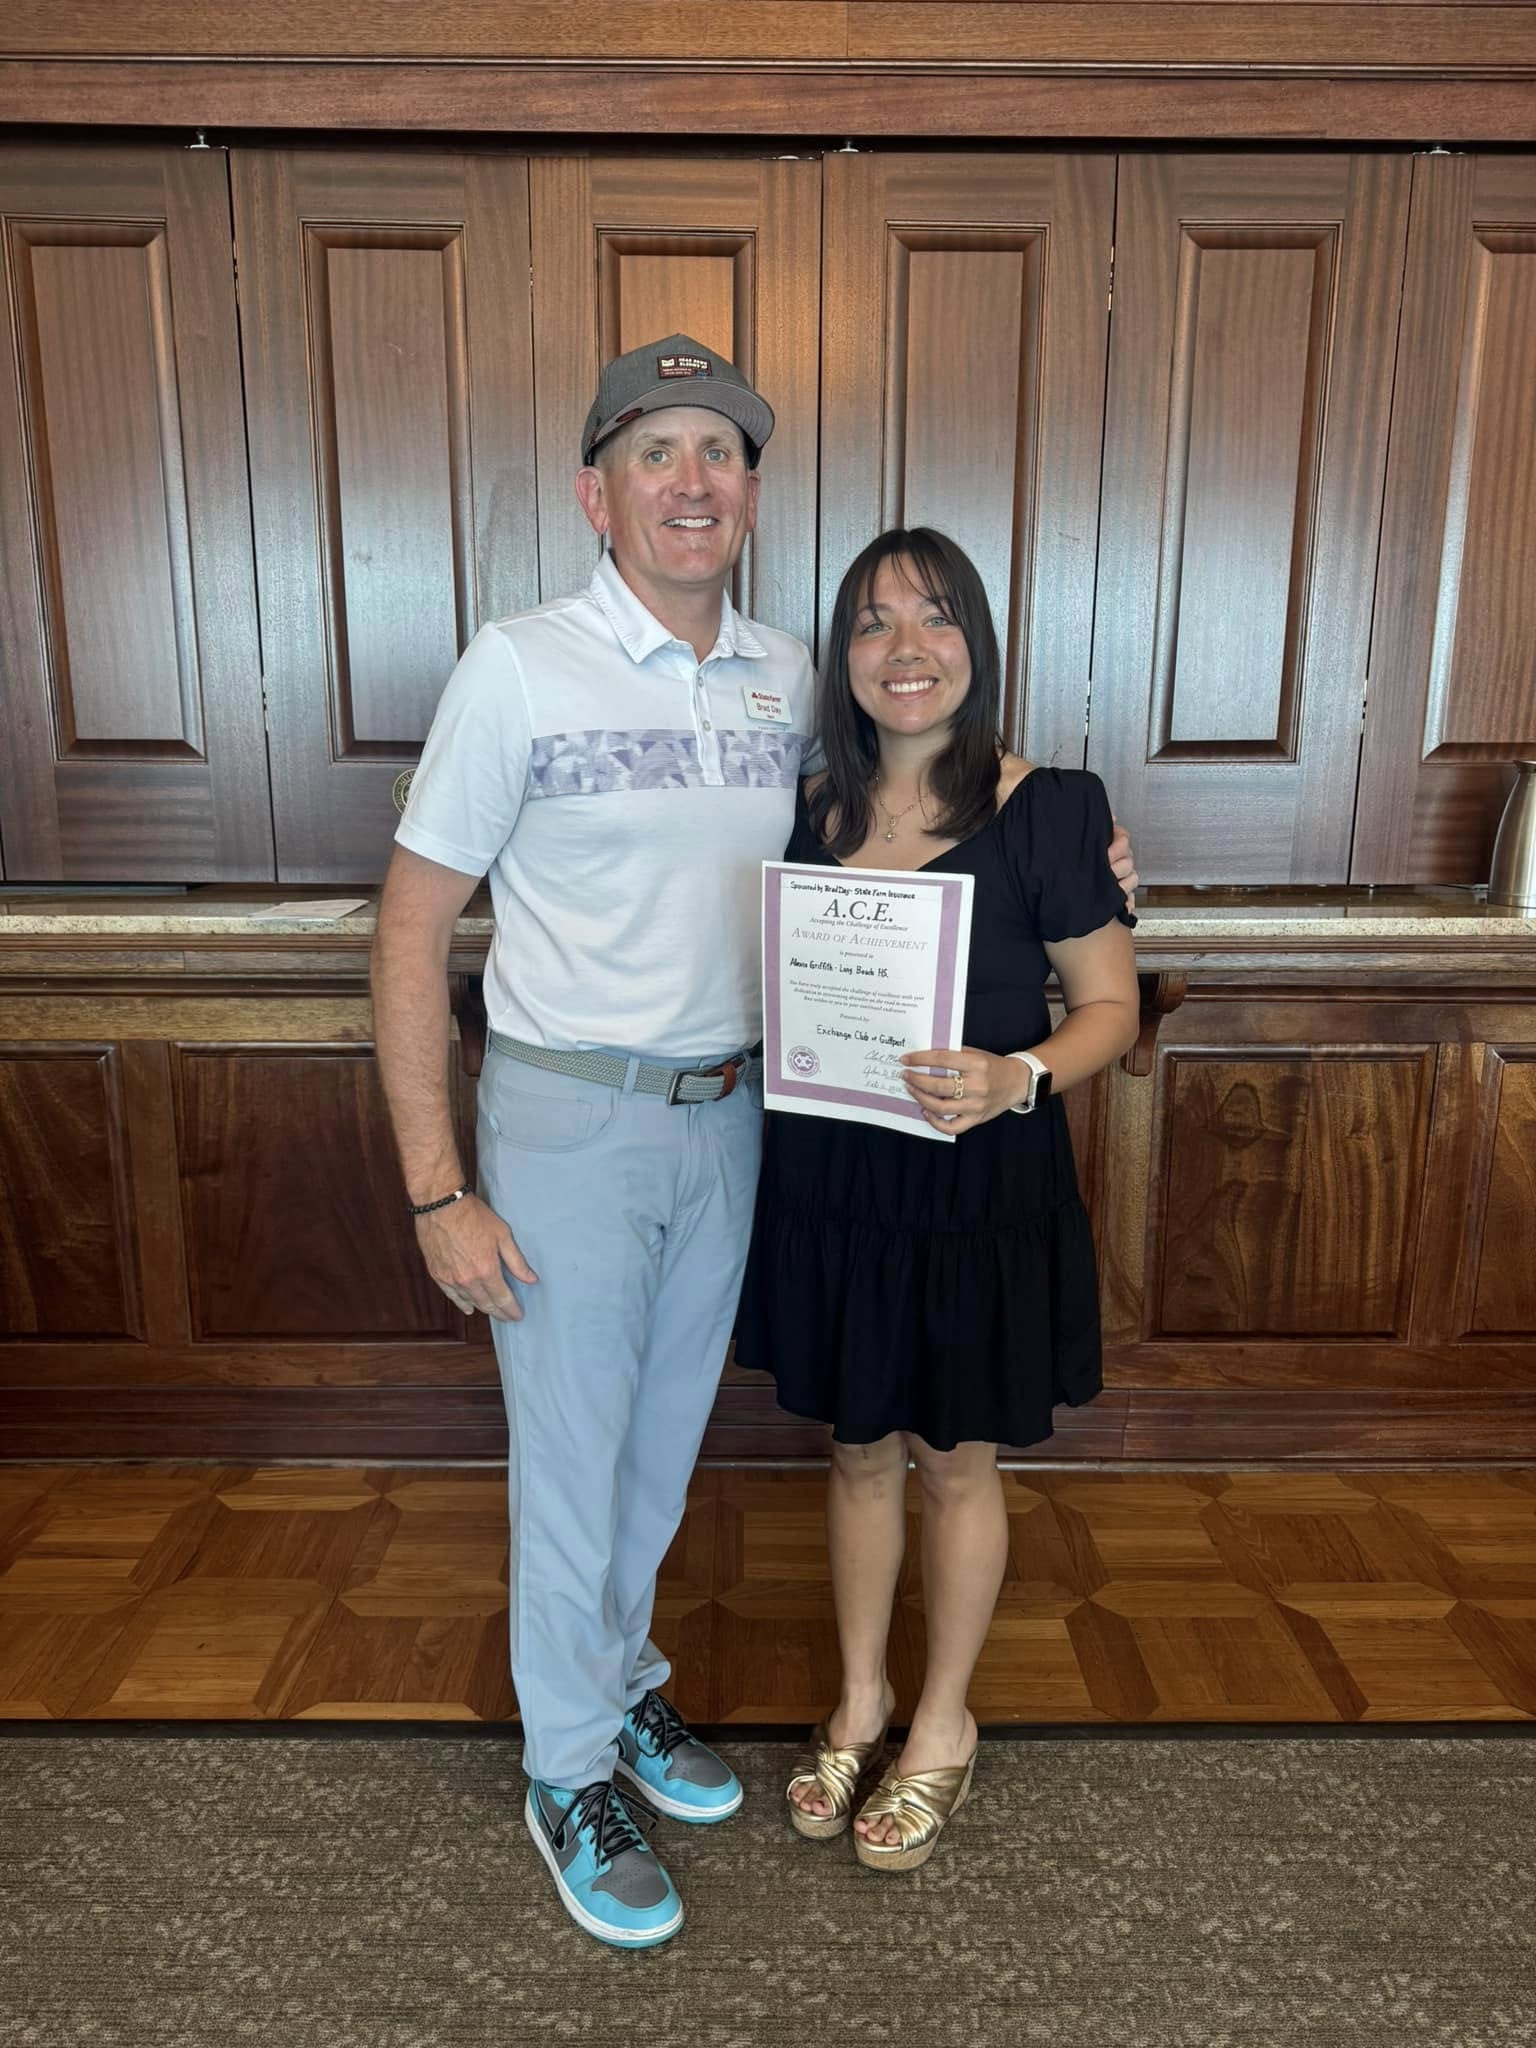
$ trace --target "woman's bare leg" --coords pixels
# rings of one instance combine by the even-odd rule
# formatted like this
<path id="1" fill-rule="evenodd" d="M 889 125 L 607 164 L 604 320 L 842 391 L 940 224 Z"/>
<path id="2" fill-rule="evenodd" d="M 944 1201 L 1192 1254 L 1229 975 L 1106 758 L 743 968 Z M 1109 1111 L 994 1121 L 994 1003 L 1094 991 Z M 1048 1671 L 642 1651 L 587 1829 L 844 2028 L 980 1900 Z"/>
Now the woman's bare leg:
<path id="1" fill-rule="evenodd" d="M 923 1487 L 922 1561 L 927 1640 L 927 1662 L 922 1694 L 896 1768 L 905 1774 L 963 1763 L 975 1748 L 977 1730 L 966 1699 L 974 1668 L 989 1631 L 1008 1556 L 1008 1525 L 995 1444 L 964 1442 L 949 1452 L 936 1452 L 916 1436 L 906 1438 Z M 895 1842 L 899 1836 L 893 1820 L 853 1823 L 860 1834 L 873 1842 Z"/>
<path id="2" fill-rule="evenodd" d="M 828 1727 L 834 1747 L 874 1739 L 889 1717 L 892 1695 L 887 1672 L 887 1648 L 894 1597 L 905 1545 L 906 1440 L 898 1432 L 862 1447 L 834 1443 L 827 1501 L 828 1544 L 842 1667 L 842 1690 Z M 823 1817 L 832 1809 L 824 1792 L 801 1782 L 791 1795 L 806 1812 Z"/>

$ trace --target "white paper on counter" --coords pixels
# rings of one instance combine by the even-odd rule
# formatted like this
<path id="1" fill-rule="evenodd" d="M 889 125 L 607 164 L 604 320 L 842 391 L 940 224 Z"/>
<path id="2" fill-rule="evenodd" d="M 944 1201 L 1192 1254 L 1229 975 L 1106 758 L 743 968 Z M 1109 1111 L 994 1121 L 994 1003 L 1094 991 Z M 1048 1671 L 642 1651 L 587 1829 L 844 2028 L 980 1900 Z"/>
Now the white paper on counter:
<path id="1" fill-rule="evenodd" d="M 337 919 L 365 908 L 369 898 L 355 899 L 332 899 L 301 901 L 265 906 L 245 913 L 254 920 Z"/>

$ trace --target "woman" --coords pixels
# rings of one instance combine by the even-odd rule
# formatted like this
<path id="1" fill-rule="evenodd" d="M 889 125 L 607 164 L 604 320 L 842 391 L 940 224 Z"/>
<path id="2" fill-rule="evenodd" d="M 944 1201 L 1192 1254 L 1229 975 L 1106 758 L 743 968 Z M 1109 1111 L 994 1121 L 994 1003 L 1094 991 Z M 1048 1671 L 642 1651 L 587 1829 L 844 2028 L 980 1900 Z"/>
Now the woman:
<path id="1" fill-rule="evenodd" d="M 859 1123 L 785 1114 L 769 1116 L 754 1235 L 738 1324 L 738 1361 L 774 1372 L 783 1407 L 834 1425 L 827 1528 L 843 1671 L 841 1695 L 787 1789 L 791 1822 L 813 1839 L 853 1830 L 859 1861 L 885 1871 L 918 1866 L 970 1788 L 978 1732 L 965 1700 L 1004 1573 L 1008 1529 L 996 1450 L 1049 1436 L 1054 1402 L 1087 1402 L 1101 1388 L 1096 1270 L 1059 1093 L 1105 1068 L 1135 1041 L 1139 1015 L 1128 910 L 1105 856 L 1113 825 L 1102 785 L 1090 774 L 1033 767 L 999 742 L 1000 661 L 985 594 L 973 564 L 946 536 L 920 528 L 885 532 L 853 562 L 838 593 L 818 706 L 825 769 L 804 784 L 787 859 L 859 867 L 970 872 L 975 893 L 963 1048 L 907 1054 L 906 1088 L 950 1146 Z M 860 1809 L 882 1753 L 894 1699 L 886 1669 L 887 1638 L 905 1537 L 905 1472 L 911 1457 L 923 1488 L 922 1565 L 928 1640 L 926 1679 L 903 1749 Z M 1068 1014 L 1052 1034 L 1043 985 L 1054 968 Z"/>

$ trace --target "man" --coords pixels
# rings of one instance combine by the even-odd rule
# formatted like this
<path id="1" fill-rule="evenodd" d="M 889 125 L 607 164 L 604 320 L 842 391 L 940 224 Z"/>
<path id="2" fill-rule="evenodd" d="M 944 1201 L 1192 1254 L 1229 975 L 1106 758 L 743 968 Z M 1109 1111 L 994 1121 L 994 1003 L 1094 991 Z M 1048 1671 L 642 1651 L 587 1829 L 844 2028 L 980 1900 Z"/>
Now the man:
<path id="1" fill-rule="evenodd" d="M 691 1735 L 661 1691 L 669 1666 L 647 1637 L 658 1567 L 678 1526 L 725 1351 L 749 1235 L 760 1138 L 758 899 L 760 862 L 783 853 L 812 712 L 812 664 L 800 642 L 737 615 L 726 589 L 758 509 L 759 461 L 774 414 L 725 358 L 678 333 L 610 362 L 584 428 L 576 493 L 606 552 L 586 592 L 480 629 L 450 677 L 417 771 L 381 902 L 373 970 L 378 1053 L 422 1251 L 434 1279 L 463 1311 L 490 1315 L 510 1426 L 511 1660 L 525 1732 L 526 1822 L 571 1917 L 601 1940 L 628 1948 L 656 1945 L 682 1925 L 682 1902 L 612 1781 L 618 1771 L 668 1817 L 710 1825 L 737 1811 L 742 1788 L 725 1763 Z M 488 869 L 496 921 L 484 987 L 491 1031 L 476 1125 L 481 1197 L 465 1183 L 448 1104 L 446 962 L 456 917 Z"/>

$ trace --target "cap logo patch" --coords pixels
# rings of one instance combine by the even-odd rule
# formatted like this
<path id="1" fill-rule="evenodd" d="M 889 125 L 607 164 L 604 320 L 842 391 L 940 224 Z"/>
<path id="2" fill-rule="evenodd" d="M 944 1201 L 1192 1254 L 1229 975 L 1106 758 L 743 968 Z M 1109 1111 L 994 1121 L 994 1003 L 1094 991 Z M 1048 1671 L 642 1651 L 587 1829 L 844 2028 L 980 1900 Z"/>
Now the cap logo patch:
<path id="1" fill-rule="evenodd" d="M 657 358 L 658 374 L 663 378 L 686 378 L 702 376 L 707 377 L 712 376 L 714 366 L 707 358 L 690 355 L 664 355 Z"/>

